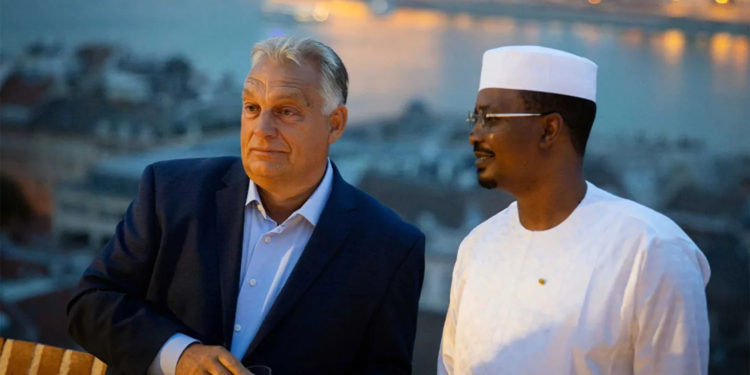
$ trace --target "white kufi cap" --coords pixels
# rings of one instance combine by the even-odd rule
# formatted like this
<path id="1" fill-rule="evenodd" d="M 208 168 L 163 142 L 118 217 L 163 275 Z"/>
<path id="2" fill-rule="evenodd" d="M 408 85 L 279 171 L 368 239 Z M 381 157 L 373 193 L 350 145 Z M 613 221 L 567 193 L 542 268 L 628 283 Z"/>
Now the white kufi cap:
<path id="1" fill-rule="evenodd" d="M 496 88 L 534 91 L 566 95 L 590 100 L 596 103 L 596 83 L 597 65 L 590 60 L 570 53 L 554 49 L 536 46 L 508 46 L 488 50 L 484 53 L 481 72 L 479 90 L 486 88 Z"/>

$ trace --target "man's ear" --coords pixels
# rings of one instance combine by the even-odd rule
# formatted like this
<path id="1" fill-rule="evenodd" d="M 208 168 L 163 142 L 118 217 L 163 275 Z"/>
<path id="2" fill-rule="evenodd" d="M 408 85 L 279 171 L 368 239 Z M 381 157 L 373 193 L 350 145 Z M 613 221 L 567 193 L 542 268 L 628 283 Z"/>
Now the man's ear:
<path id="1" fill-rule="evenodd" d="M 539 144 L 540 148 L 544 149 L 548 149 L 560 139 L 564 124 L 564 120 L 560 114 L 556 113 L 552 113 L 542 117 L 542 135 Z"/>
<path id="2" fill-rule="evenodd" d="M 348 108 L 344 105 L 339 105 L 329 116 L 329 130 L 328 143 L 332 144 L 338 140 L 341 136 L 345 130 L 348 118 Z"/>

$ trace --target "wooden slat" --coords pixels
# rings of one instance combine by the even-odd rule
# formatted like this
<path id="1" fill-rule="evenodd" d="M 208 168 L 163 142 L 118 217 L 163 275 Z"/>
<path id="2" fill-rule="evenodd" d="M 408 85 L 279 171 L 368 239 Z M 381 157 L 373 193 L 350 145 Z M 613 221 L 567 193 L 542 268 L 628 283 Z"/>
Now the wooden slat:
<path id="1" fill-rule="evenodd" d="M 4 344 L 0 353 L 0 374 L 6 375 L 8 368 L 13 344 L 13 340 L 8 340 L 3 343 Z"/>
<path id="2" fill-rule="evenodd" d="M 36 344 L 34 350 L 32 358 L 28 371 L 28 375 L 38 375 L 39 368 L 41 364 L 42 356 L 43 351 L 45 346 L 40 344 Z"/>
<path id="3" fill-rule="evenodd" d="M 94 357 L 94 362 L 92 366 L 91 373 L 91 375 L 105 375 L 107 367 L 105 363 L 98 359 L 98 358 Z"/>
<path id="4" fill-rule="evenodd" d="M 44 349 L 42 353 L 41 361 L 39 369 L 36 375 L 58 375 L 62 361 L 64 350 L 60 348 L 56 347 L 48 346 L 44 346 Z"/>
<path id="5" fill-rule="evenodd" d="M 70 352 L 70 357 L 67 375 L 89 375 L 93 366 L 94 358 L 92 355 L 85 353 L 74 351 L 67 350 L 65 353 L 66 356 Z"/>
<path id="6" fill-rule="evenodd" d="M 9 361 L 6 373 L 8 375 L 26 375 L 31 364 L 36 344 L 29 342 L 13 340 L 12 350 L 10 354 L 10 361 Z"/>
<path id="7" fill-rule="evenodd" d="M 105 375 L 107 365 L 90 354 L 36 343 L 4 338 L 0 337 L 0 375 Z"/>
<path id="8" fill-rule="evenodd" d="M 59 371 L 59 375 L 68 375 L 70 370 L 70 364 L 72 353 L 70 350 L 65 350 L 64 352 Z"/>

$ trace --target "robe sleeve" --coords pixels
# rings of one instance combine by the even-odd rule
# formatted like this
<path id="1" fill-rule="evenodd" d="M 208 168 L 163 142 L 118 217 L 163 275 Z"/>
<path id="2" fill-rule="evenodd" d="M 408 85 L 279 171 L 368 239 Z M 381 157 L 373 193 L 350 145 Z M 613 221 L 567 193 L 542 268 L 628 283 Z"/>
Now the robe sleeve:
<path id="1" fill-rule="evenodd" d="M 438 358 L 437 369 L 437 375 L 449 375 L 454 373 L 453 368 L 453 359 L 455 331 L 455 315 L 453 311 L 453 303 L 449 307 L 444 325 Z"/>
<path id="2" fill-rule="evenodd" d="M 634 353 L 633 374 L 706 374 L 708 370 L 709 338 L 709 328 L 705 290 L 710 274 L 710 270 L 707 260 L 694 243 L 684 239 L 675 239 L 665 240 L 655 239 L 649 244 L 647 249 L 640 254 L 639 271 L 635 296 Z"/>

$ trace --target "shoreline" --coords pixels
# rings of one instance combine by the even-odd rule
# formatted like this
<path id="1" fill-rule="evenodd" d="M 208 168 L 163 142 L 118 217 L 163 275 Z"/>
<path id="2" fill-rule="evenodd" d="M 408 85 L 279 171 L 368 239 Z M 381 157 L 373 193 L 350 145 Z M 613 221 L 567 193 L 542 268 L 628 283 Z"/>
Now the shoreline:
<path id="1" fill-rule="evenodd" d="M 399 0 L 392 3 L 393 8 L 408 8 L 436 10 L 450 15 L 467 14 L 477 17 L 492 17 L 503 16 L 522 19 L 549 20 L 572 22 L 588 22 L 600 24 L 610 24 L 623 27 L 635 27 L 661 29 L 679 28 L 688 31 L 727 32 L 750 35 L 750 10 L 746 11 L 748 22 L 726 20 L 726 21 L 692 17 L 688 15 L 674 16 L 658 13 L 653 9 L 645 9 L 638 11 L 605 6 L 594 7 L 574 7 L 551 4 L 503 3 L 488 2 L 470 3 L 449 0 L 435 2 L 423 0 Z"/>

